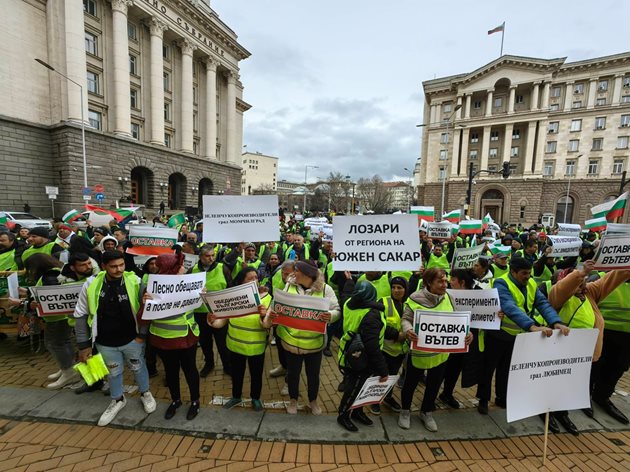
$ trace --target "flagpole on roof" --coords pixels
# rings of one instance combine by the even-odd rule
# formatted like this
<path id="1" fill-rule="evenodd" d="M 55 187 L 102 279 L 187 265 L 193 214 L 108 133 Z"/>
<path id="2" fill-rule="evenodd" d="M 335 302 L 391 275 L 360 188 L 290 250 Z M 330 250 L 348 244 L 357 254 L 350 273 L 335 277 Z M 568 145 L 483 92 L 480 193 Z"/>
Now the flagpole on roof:
<path id="1" fill-rule="evenodd" d="M 502 24 L 502 31 L 501 29 L 502 35 L 500 52 L 500 57 L 502 57 L 503 53 L 504 40 L 505 26 L 505 20 Z"/>

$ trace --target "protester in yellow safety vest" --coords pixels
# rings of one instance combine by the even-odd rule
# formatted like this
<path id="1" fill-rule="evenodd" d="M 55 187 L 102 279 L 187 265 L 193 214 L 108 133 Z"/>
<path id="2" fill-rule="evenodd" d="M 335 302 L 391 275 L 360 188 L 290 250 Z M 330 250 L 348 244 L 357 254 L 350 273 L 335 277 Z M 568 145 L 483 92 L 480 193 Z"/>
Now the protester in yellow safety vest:
<path id="1" fill-rule="evenodd" d="M 231 353 L 232 377 L 232 398 L 223 405 L 223 409 L 230 409 L 237 405 L 242 403 L 242 396 L 243 384 L 246 366 L 249 366 L 250 380 L 250 394 L 253 410 L 262 412 L 263 406 L 261 399 L 265 354 L 268 338 L 268 331 L 272 324 L 271 315 L 266 313 L 271 301 L 271 297 L 264 287 L 260 287 L 260 304 L 257 312 L 237 318 L 223 319 L 217 319 L 212 313 L 208 313 L 208 323 L 217 328 L 228 325 L 227 346 Z M 252 267 L 248 267 L 239 272 L 234 280 L 234 285 L 240 285 L 258 281 L 256 270 Z"/>
<path id="2" fill-rule="evenodd" d="M 401 410 L 398 422 L 399 426 L 404 429 L 410 429 L 410 412 L 413 395 L 422 375 L 424 370 L 427 370 L 426 387 L 420 410 L 420 418 L 426 429 L 432 432 L 436 432 L 438 428 L 432 413 L 435 409 L 435 403 L 444 374 L 449 353 L 438 353 L 419 350 L 411 350 L 408 359 L 405 380 L 401 394 Z M 424 271 L 423 277 L 424 289 L 411 294 L 405 305 L 402 321 L 402 328 L 410 342 L 416 342 L 418 337 L 414 329 L 414 310 L 424 310 L 446 312 L 454 312 L 454 306 L 450 297 L 446 292 L 447 286 L 447 274 L 443 269 L 432 268 Z M 473 337 L 469 332 L 466 337 L 466 343 L 470 344 Z"/>
<path id="3" fill-rule="evenodd" d="M 549 325 L 555 329 L 560 329 L 563 335 L 568 335 L 569 329 L 561 320 L 547 299 L 540 291 L 531 277 L 532 263 L 522 258 L 512 257 L 510 264 L 510 273 L 494 279 L 493 284 L 499 294 L 501 309 L 505 315 L 501 323 L 501 330 L 484 332 L 484 341 L 485 345 L 483 370 L 479 381 L 477 394 L 479 398 L 478 412 L 482 414 L 488 414 L 488 403 L 490 399 L 491 384 L 495 368 L 497 372 L 495 386 L 496 397 L 495 405 L 506 408 L 507 385 L 509 366 L 516 335 L 523 332 L 541 331 L 547 336 L 551 336 L 553 332 L 551 328 L 538 326 L 533 318 L 534 310 L 538 311 Z"/>
<path id="4" fill-rule="evenodd" d="M 497 278 L 507 274 L 509 272 L 508 261 L 508 255 L 500 252 L 493 255 L 493 261 L 494 261 L 491 265 L 490 269 L 493 275 L 493 278 Z"/>
<path id="5" fill-rule="evenodd" d="M 432 243 L 430 240 L 429 243 L 422 246 L 421 251 L 423 259 L 425 263 L 424 265 L 425 269 L 436 268 L 444 269 L 447 273 L 450 271 L 450 267 L 455 248 L 454 239 L 453 237 L 448 241 L 447 252 L 445 252 L 442 243 Z"/>
<path id="6" fill-rule="evenodd" d="M 25 263 L 28 258 L 37 253 L 41 253 L 54 256 L 58 258 L 58 255 L 64 250 L 60 246 L 51 241 L 50 242 L 48 229 L 41 227 L 36 227 L 29 230 L 28 242 L 29 246 L 22 254 L 22 262 Z"/>
<path id="7" fill-rule="evenodd" d="M 0 234 L 0 271 L 16 271 L 19 269 L 18 262 L 18 256 L 17 251 L 19 247 L 16 237 L 12 232 L 6 231 L 2 231 Z"/>
<path id="8" fill-rule="evenodd" d="M 310 259 L 310 245 L 304 242 L 304 237 L 300 235 L 294 235 L 292 239 L 293 243 L 287 246 L 284 253 L 284 259 L 306 260 Z"/>
<path id="9" fill-rule="evenodd" d="M 527 260 L 533 264 L 538 258 L 538 242 L 532 239 L 528 239 L 525 243 L 524 249 L 520 249 L 514 252 L 513 257 L 519 257 L 523 258 Z"/>
<path id="10" fill-rule="evenodd" d="M 325 335 L 278 325 L 277 333 L 286 352 L 289 397 L 291 397 L 286 411 L 291 414 L 297 414 L 297 400 L 299 396 L 299 387 L 302 364 L 305 365 L 307 380 L 309 405 L 312 413 L 317 416 L 322 412 L 317 402 L 320 380 L 319 376 L 322 358 L 322 351 L 326 344 Z M 285 291 L 302 295 L 327 298 L 329 302 L 329 311 L 320 315 L 320 319 L 328 323 L 336 321 L 340 315 L 340 310 L 337 298 L 332 288 L 324 283 L 324 277 L 314 261 L 306 261 L 298 260 L 295 265 L 295 272 L 288 279 Z"/>
<path id="11" fill-rule="evenodd" d="M 258 251 L 258 257 L 262 262 L 265 266 L 270 260 L 270 255 L 277 255 L 280 260 L 281 248 L 279 242 L 268 242 L 266 243 L 260 243 Z"/>
<path id="12" fill-rule="evenodd" d="M 207 324 L 207 316 L 208 310 L 204 303 L 203 305 L 194 310 L 195 319 L 200 329 L 199 342 L 204 358 L 204 364 L 199 373 L 202 378 L 206 378 L 215 367 L 213 347 L 213 338 L 220 356 L 224 371 L 227 375 L 231 374 L 230 358 L 229 351 L 226 346 L 227 328 L 215 329 Z M 197 264 L 191 269 L 191 273 L 205 272 L 206 276 L 206 282 L 205 287 L 207 292 L 222 290 L 230 286 L 232 282 L 231 271 L 227 265 L 221 262 L 217 262 L 216 257 L 215 247 L 207 243 L 200 249 L 199 260 Z"/>
<path id="13" fill-rule="evenodd" d="M 258 271 L 262 263 L 260 259 L 257 258 L 256 253 L 256 246 L 252 243 L 247 243 L 239 247 L 239 255 L 237 258 L 231 274 L 233 279 L 242 270 L 247 267 L 252 267 Z"/>
<path id="14" fill-rule="evenodd" d="M 383 355 L 387 364 L 389 375 L 397 375 L 408 350 L 405 341 L 405 334 L 402 330 L 402 325 L 401 321 L 405 303 L 407 299 L 407 281 L 402 277 L 395 277 L 390 280 L 391 288 L 391 296 L 378 300 L 383 306 L 387 329 L 396 333 L 397 339 L 390 339 L 386 336 L 382 347 Z M 400 412 L 401 408 L 400 404 L 393 398 L 393 390 L 391 390 L 383 402 L 389 409 L 395 412 Z M 380 414 L 381 409 L 379 404 L 371 405 L 371 412 L 376 415 Z"/>
<path id="15" fill-rule="evenodd" d="M 141 394 L 141 400 L 145 413 L 152 413 L 156 408 L 156 403 L 149 390 L 149 379 L 143 353 L 147 327 L 140 329 L 136 318 L 141 302 L 140 286 L 142 281 L 132 272 L 126 272 L 124 258 L 120 251 L 105 251 L 102 256 L 102 272 L 88 279 L 83 287 L 76 305 L 74 315 L 76 319 L 75 329 L 80 362 L 85 362 L 92 354 L 92 346 L 94 342 L 108 368 L 111 402 L 98 421 L 98 426 L 107 426 L 127 403 L 123 393 L 123 376 L 125 362 L 133 373 Z"/>
<path id="16" fill-rule="evenodd" d="M 276 290 L 281 291 L 284 289 L 289 278 L 295 271 L 295 260 L 288 260 L 283 262 L 273 275 L 272 280 L 270 293 L 273 297 L 273 294 Z M 274 340 L 278 353 L 279 365 L 269 371 L 269 375 L 272 377 L 276 377 L 285 376 L 287 367 L 286 352 L 281 342 L 277 341 L 278 337 L 277 330 L 279 326 L 274 326 L 273 332 L 274 336 Z M 285 380 L 285 383 L 281 391 L 281 395 L 288 395 L 288 385 Z"/>
<path id="17" fill-rule="evenodd" d="M 258 277 L 260 281 L 260 285 L 266 287 L 270 293 L 271 292 L 272 278 L 276 270 L 280 268 L 281 262 L 278 253 L 274 253 L 269 256 L 267 263 L 261 265 L 261 266 L 258 270 Z"/>
<path id="18" fill-rule="evenodd" d="M 164 365 L 166 381 L 171 397 L 171 404 L 167 407 L 164 418 L 170 420 L 182 404 L 180 389 L 180 368 L 184 374 L 190 393 L 191 403 L 186 416 L 187 420 L 193 420 L 197 415 L 200 408 L 200 379 L 196 364 L 197 343 L 200 331 L 192 311 L 186 313 L 142 323 L 149 325 L 149 343 L 155 350 Z M 183 265 L 184 255 L 180 253 L 159 255 L 156 260 L 156 264 L 159 275 L 181 275 L 187 272 Z M 153 297 L 146 291 L 142 299 L 145 303 Z"/>
<path id="19" fill-rule="evenodd" d="M 605 410 L 607 414 L 624 424 L 629 424 L 628 418 L 610 399 L 615 390 L 616 384 L 630 366 L 630 314 L 630 277 L 599 303 L 599 308 L 605 321 L 604 340 L 601 359 L 593 365 L 593 374 L 594 386 L 592 394 L 592 400 Z"/>
<path id="20" fill-rule="evenodd" d="M 385 297 L 391 296 L 391 288 L 388 277 L 387 273 L 381 272 L 371 271 L 367 271 L 358 278 L 357 282 L 362 281 L 367 281 L 371 283 L 376 290 L 377 294 L 377 300 Z"/>
<path id="21" fill-rule="evenodd" d="M 565 269 L 559 273 L 557 282 L 552 288 L 549 294 L 549 302 L 557 310 L 561 320 L 571 328 L 586 329 L 597 328 L 599 333 L 593 356 L 593 362 L 597 362 L 601 356 L 604 339 L 604 320 L 600 312 L 599 304 L 621 284 L 630 278 L 630 270 L 616 270 L 609 273 L 599 280 L 587 283 L 587 279 L 593 269 L 594 261 L 590 260 L 585 262 L 581 270 Z M 568 431 L 575 435 L 579 434 L 577 428 L 570 419 L 567 411 L 557 411 L 552 414 Z"/>
<path id="22" fill-rule="evenodd" d="M 555 269 L 555 258 L 547 255 L 551 253 L 552 249 L 553 248 L 549 247 L 545 249 L 545 253 L 537 260 L 533 264 L 532 273 L 532 277 L 538 286 L 544 282 L 551 280 Z"/>
<path id="23" fill-rule="evenodd" d="M 64 315 L 44 317 L 45 325 L 45 346 L 61 370 L 48 376 L 52 382 L 46 386 L 50 389 L 58 389 L 78 380 L 77 372 L 73 370 L 75 352 L 72 341 L 72 329 L 68 322 L 68 317 Z M 25 267 L 30 284 L 41 286 L 60 285 L 58 280 L 63 264 L 55 258 L 46 254 L 39 253 L 33 255 L 26 260 Z M 36 300 L 30 303 L 30 308 L 35 311 L 38 304 Z"/>
<path id="24" fill-rule="evenodd" d="M 350 409 L 365 382 L 370 376 L 375 375 L 379 376 L 382 383 L 388 379 L 388 367 L 382 351 L 387 328 L 381 304 L 376 302 L 376 289 L 366 281 L 359 281 L 354 285 L 351 296 L 344 305 L 345 322 L 344 333 L 340 341 L 339 354 L 339 364 L 345 375 L 345 389 L 339 405 L 337 423 L 350 432 L 355 432 L 359 430 L 352 420 L 368 426 L 373 425 L 373 421 L 365 414 L 362 407 Z M 363 349 L 360 355 L 347 351 L 355 336 L 360 336 L 363 344 Z M 393 333 L 393 338 L 398 338 L 398 331 L 390 327 L 389 331 Z M 353 354 L 362 358 L 361 362 Z"/>

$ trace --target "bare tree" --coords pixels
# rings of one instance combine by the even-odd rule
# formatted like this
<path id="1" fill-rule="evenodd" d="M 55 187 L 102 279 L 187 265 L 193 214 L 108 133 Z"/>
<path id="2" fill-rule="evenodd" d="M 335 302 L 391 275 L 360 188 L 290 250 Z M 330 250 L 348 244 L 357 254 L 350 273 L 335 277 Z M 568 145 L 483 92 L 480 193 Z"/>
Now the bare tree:
<path id="1" fill-rule="evenodd" d="M 277 194 L 277 192 L 272 184 L 264 183 L 266 184 L 260 184 L 257 188 L 252 191 L 253 195 L 272 195 Z"/>
<path id="2" fill-rule="evenodd" d="M 348 182 L 343 174 L 339 172 L 332 172 L 328 175 L 327 183 L 329 190 L 330 209 L 335 212 L 345 212 L 348 206 L 348 189 L 349 187 Z"/>
<path id="3" fill-rule="evenodd" d="M 385 186 L 381 176 L 375 175 L 370 179 L 362 178 L 357 182 L 357 193 L 360 200 L 365 204 L 365 210 L 372 211 L 375 213 L 383 213 L 389 209 L 391 205 L 391 195 L 389 189 Z"/>

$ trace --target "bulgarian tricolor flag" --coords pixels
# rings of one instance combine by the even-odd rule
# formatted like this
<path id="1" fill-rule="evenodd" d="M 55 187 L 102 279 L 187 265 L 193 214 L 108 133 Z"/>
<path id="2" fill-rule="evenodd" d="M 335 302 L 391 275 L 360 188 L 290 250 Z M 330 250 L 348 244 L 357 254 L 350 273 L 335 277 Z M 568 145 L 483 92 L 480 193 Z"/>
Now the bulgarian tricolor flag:
<path id="1" fill-rule="evenodd" d="M 601 216 L 603 217 L 600 217 L 588 220 L 585 221 L 585 228 L 590 230 L 593 231 L 602 231 L 606 229 L 607 225 L 607 221 L 606 217 Z"/>
<path id="2" fill-rule="evenodd" d="M 435 211 L 433 206 L 412 206 L 410 209 L 410 213 L 418 215 L 418 221 L 422 220 L 422 219 L 428 222 L 433 222 L 435 219 Z"/>
<path id="3" fill-rule="evenodd" d="M 482 220 L 464 220 L 459 222 L 459 234 L 482 234 Z"/>
<path id="4" fill-rule="evenodd" d="M 597 205 L 591 208 L 591 212 L 595 219 L 603 217 L 608 221 L 612 222 L 623 215 L 628 197 L 628 193 L 627 191 L 614 200 Z"/>
<path id="5" fill-rule="evenodd" d="M 73 209 L 63 215 L 62 219 L 64 223 L 70 224 L 71 223 L 78 218 L 82 216 L 83 215 L 76 210 L 77 209 Z"/>
<path id="6" fill-rule="evenodd" d="M 489 246 L 490 252 L 494 255 L 499 254 L 503 254 L 507 256 L 510 256 L 511 252 L 511 246 L 507 246 L 501 245 L 500 241 L 498 241 L 498 244 L 494 244 Z"/>
<path id="7" fill-rule="evenodd" d="M 168 227 L 173 228 L 181 226 L 182 224 L 186 222 L 186 218 L 184 213 L 180 212 L 171 216 L 168 221 L 167 224 Z"/>
<path id="8" fill-rule="evenodd" d="M 458 224 L 460 222 L 461 218 L 461 210 L 457 209 L 443 215 L 441 219 L 446 220 L 454 224 Z"/>
<path id="9" fill-rule="evenodd" d="M 483 229 L 485 229 L 490 225 L 488 224 L 494 223 L 494 221 L 490 214 L 488 213 L 483 217 L 482 221 L 482 225 Z"/>
<path id="10" fill-rule="evenodd" d="M 456 223 L 452 223 L 451 226 L 451 234 L 452 236 L 456 236 L 459 232 L 460 230 L 460 226 Z"/>
<path id="11" fill-rule="evenodd" d="M 109 214 L 113 218 L 119 223 L 128 218 L 132 216 L 133 214 L 139 207 L 120 208 L 115 210 L 104 209 L 100 207 L 86 204 L 85 207 L 87 210 L 92 211 L 103 214 Z"/>

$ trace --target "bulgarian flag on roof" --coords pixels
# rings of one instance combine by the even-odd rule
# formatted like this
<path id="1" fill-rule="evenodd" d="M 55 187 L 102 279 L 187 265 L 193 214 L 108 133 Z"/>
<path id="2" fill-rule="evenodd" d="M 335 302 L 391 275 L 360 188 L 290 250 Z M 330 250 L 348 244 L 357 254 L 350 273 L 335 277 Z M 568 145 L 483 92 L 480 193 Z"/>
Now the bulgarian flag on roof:
<path id="1" fill-rule="evenodd" d="M 114 218 L 119 223 L 128 218 L 132 216 L 133 214 L 139 207 L 120 208 L 115 210 L 104 209 L 100 207 L 92 205 L 84 205 L 87 210 L 102 214 L 107 214 Z"/>
<path id="2" fill-rule="evenodd" d="M 594 219 L 586 220 L 585 223 L 585 228 L 590 230 L 593 231 L 602 231 L 606 229 L 607 225 L 607 221 L 606 217 L 599 217 Z"/>
<path id="3" fill-rule="evenodd" d="M 461 211 L 462 210 L 458 209 L 447 213 L 442 216 L 442 219 L 450 222 L 454 224 L 458 224 L 460 222 L 461 218 Z"/>
<path id="4" fill-rule="evenodd" d="M 464 220 L 460 221 L 459 228 L 459 234 L 482 234 L 482 220 Z"/>
<path id="5" fill-rule="evenodd" d="M 411 206 L 410 213 L 418 215 L 418 221 L 420 222 L 421 218 L 428 222 L 433 222 L 435 219 L 435 211 L 433 206 Z"/>
<path id="6" fill-rule="evenodd" d="M 595 219 L 603 217 L 607 220 L 611 222 L 620 217 L 623 216 L 624 211 L 628 197 L 628 192 L 626 192 L 615 199 L 595 206 L 591 208 L 591 212 Z"/>
<path id="7" fill-rule="evenodd" d="M 168 227 L 173 228 L 181 226 L 182 224 L 186 222 L 186 218 L 184 213 L 180 212 L 171 216 L 168 221 L 167 224 Z"/>
<path id="8" fill-rule="evenodd" d="M 64 214 L 62 218 L 63 222 L 68 224 L 72 222 L 78 218 L 82 216 L 76 209 L 71 210 L 65 214 Z"/>

